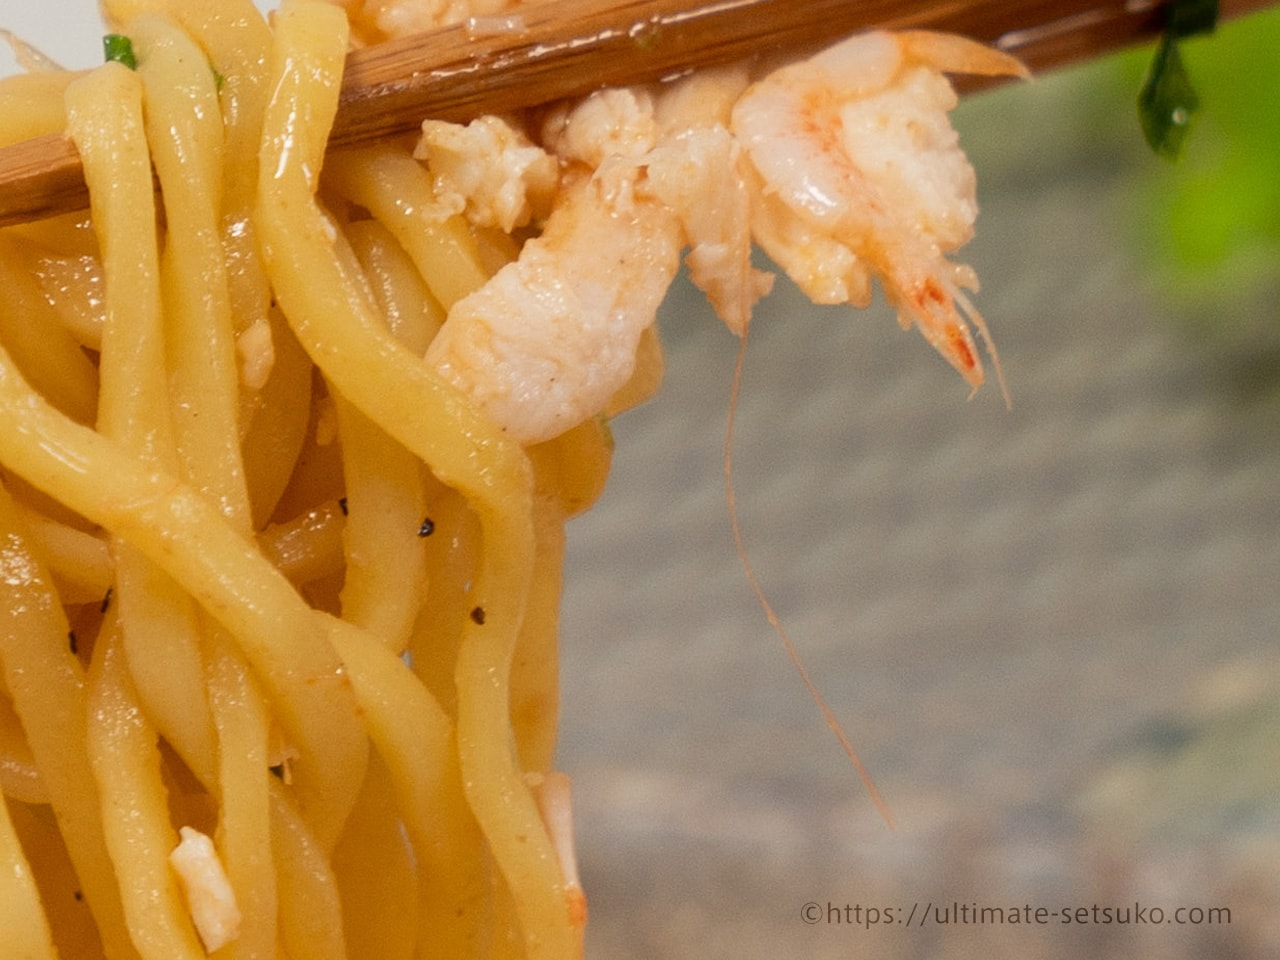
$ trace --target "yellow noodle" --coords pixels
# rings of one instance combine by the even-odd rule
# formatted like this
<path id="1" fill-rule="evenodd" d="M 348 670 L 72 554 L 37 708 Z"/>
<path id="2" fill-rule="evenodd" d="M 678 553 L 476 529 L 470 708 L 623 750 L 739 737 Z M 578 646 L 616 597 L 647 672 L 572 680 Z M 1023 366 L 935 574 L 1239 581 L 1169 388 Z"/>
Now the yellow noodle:
<path id="1" fill-rule="evenodd" d="M 525 770 L 550 771 L 554 752 L 558 706 L 558 616 L 562 579 L 565 518 L 589 508 L 602 493 L 612 460 L 613 441 L 605 421 L 594 417 L 550 441 L 530 447 L 529 453 L 536 469 L 538 496 L 535 502 L 535 533 L 537 541 L 534 576 L 527 611 L 512 666 L 511 707 L 513 729 Z M 640 374 L 646 381 L 654 375 L 651 368 Z"/>
<path id="2" fill-rule="evenodd" d="M 379 756 L 372 756 L 363 788 L 332 858 L 342 905 L 343 927 L 349 955 L 353 957 L 376 957 L 380 960 L 411 960 L 419 935 L 419 877 L 402 834 L 387 771 Z"/>
<path id="3" fill-rule="evenodd" d="M 454 668 L 463 630 L 471 609 L 469 586 L 474 580 L 480 553 L 480 528 L 477 518 L 463 497 L 451 489 L 442 487 L 432 495 L 432 519 L 436 529 L 427 542 L 426 556 L 429 591 L 414 630 L 409 651 L 412 669 L 453 719 L 457 717 L 457 689 L 454 682 Z"/>
<path id="4" fill-rule="evenodd" d="M 347 225 L 345 233 L 363 271 L 370 281 L 371 292 L 392 333 L 413 353 L 423 353 L 445 320 L 445 311 L 431 294 L 418 269 L 389 231 L 375 220 L 361 220 Z"/>
<path id="5" fill-rule="evenodd" d="M 658 328 L 651 324 L 641 335 L 637 347 L 635 370 L 626 385 L 613 396 L 602 412 L 604 417 L 611 418 L 646 401 L 656 394 L 661 384 L 664 373 L 664 361 Z"/>
<path id="6" fill-rule="evenodd" d="M 233 642 L 217 627 L 206 631 L 205 657 L 208 667 L 209 703 L 219 743 L 217 789 L 219 802 L 218 847 L 238 903 L 242 905 L 239 935 L 227 951 L 234 960 L 252 960 L 274 956 L 276 941 L 276 877 L 272 854 L 268 748 L 269 716 L 266 700 Z"/>
<path id="7" fill-rule="evenodd" d="M 197 960 L 204 955 L 167 859 L 176 844 L 177 834 L 169 823 L 155 732 L 140 711 L 127 666 L 116 617 L 110 616 L 98 638 L 88 680 L 88 708 L 94 721 L 88 728 L 88 746 L 91 765 L 100 790 L 105 841 L 117 871 L 131 939 L 145 960 Z"/>
<path id="8" fill-rule="evenodd" d="M 140 431 L 141 454 L 167 468 L 173 444 L 166 438 L 168 399 L 158 371 L 166 368 L 158 338 L 158 307 L 153 267 L 129 254 L 138 249 L 156 249 L 153 236 L 130 237 L 126 231 L 151 231 L 152 218 L 135 216 L 138 209 L 146 209 L 150 199 L 149 172 L 142 185 L 145 153 L 131 161 L 132 177 L 116 166 L 104 172 L 104 185 L 93 190 L 95 143 L 85 136 L 81 144 L 95 206 L 117 205 L 95 211 L 107 263 L 118 249 L 122 268 L 106 270 L 112 288 L 109 298 L 118 304 L 115 312 L 108 306 L 108 323 L 104 338 L 104 353 L 114 314 L 133 318 L 133 329 L 120 335 L 122 358 L 105 369 L 102 389 L 105 397 L 112 388 L 123 396 L 120 404 L 106 404 L 110 411 L 103 432 L 133 435 L 139 422 L 152 424 Z M 282 712 L 302 754 L 298 763 L 299 787 L 325 809 L 317 830 L 325 844 L 333 844 L 348 805 L 354 798 L 364 751 L 362 731 L 343 719 L 343 689 L 337 681 L 319 682 L 326 675 L 334 676 L 340 666 L 334 657 L 311 640 L 312 654 L 296 659 L 287 657 L 290 644 L 277 640 L 278 621 L 255 627 L 259 669 L 266 657 L 274 664 L 266 669 L 269 685 L 284 702 Z M 86 125 L 92 126 L 109 145 L 111 135 L 137 127 L 137 107 L 128 115 L 93 109 L 83 111 Z M 188 688 L 198 681 L 199 669 L 191 643 L 186 644 L 188 669 L 172 671 L 179 677 L 188 677 Z M 132 74 L 110 63 L 100 71 L 112 82 L 136 85 Z M 304 610 L 294 612 L 293 646 L 315 632 L 303 624 Z M 137 101 L 97 84 L 92 90 L 104 92 L 105 107 Z M 208 771 L 205 752 L 190 748 L 183 753 L 198 769 Z M 297 707 L 303 702 L 328 702 L 327 717 Z M 139 661 L 160 665 L 166 662 L 165 652 L 139 656 Z M 142 590 L 137 597 L 142 604 L 161 602 L 154 592 Z M 138 317 L 152 317 L 149 329 L 138 330 Z M 206 502 L 190 493 L 183 496 L 206 510 Z M 72 106 L 70 119 L 74 131 L 80 116 Z M 132 198 L 119 184 L 135 183 Z M 223 528 L 216 518 L 210 518 L 203 526 Z M 188 549 L 194 549 L 198 538 L 189 532 Z M 193 706 L 203 703 L 203 695 L 191 694 Z M 248 548 L 236 538 L 231 549 Z M 270 617 L 275 611 L 268 605 L 262 612 Z M 159 637 L 142 631 L 138 637 Z M 173 177 L 181 179 L 181 170 L 174 170 Z M 311 671 L 305 665 L 310 659 L 315 665 Z M 194 725 L 202 729 L 207 725 L 197 720 Z M 178 746 L 190 746 L 189 741 L 180 740 Z M 243 624 L 237 635 L 243 640 Z M 104 525 L 120 530 L 109 521 Z M 208 538 L 207 528 L 199 535 Z"/>
<path id="9" fill-rule="evenodd" d="M 335 878 L 325 850 L 279 785 L 271 784 L 269 794 L 274 858 L 277 872 L 277 897 L 280 946 L 287 956 L 308 960 L 347 960 L 343 928 L 333 921 L 341 916 L 341 905 Z"/>
<path id="10" fill-rule="evenodd" d="M 257 542 L 266 559 L 293 582 L 300 585 L 342 572 L 343 552 L 342 534 L 344 525 L 343 511 L 337 500 L 325 502 L 301 515 L 281 523 L 270 525 L 258 536 Z"/>
<path id="11" fill-rule="evenodd" d="M 6 803 L 0 797 L 0 941 L 7 955 L 25 960 L 54 960 L 55 955 L 51 932 L 43 911 L 31 868 L 23 851 Z"/>
<path id="12" fill-rule="evenodd" d="M 270 310 L 271 294 L 260 260 L 252 215 L 257 177 L 257 149 L 261 134 L 262 108 L 268 96 L 266 67 L 271 36 L 264 19 L 251 0 L 113 0 L 105 5 L 107 15 L 122 24 L 148 12 L 159 12 L 178 20 L 208 56 L 208 65 L 196 61 L 186 64 L 194 80 L 216 81 L 216 95 L 221 104 L 220 153 L 220 231 L 225 260 L 212 268 L 224 272 L 230 316 L 218 305 L 223 328 L 212 332 L 178 326 L 177 331 L 196 350 L 186 356 L 195 363 L 200 357 L 198 337 L 209 336 L 219 361 L 221 389 L 227 389 L 226 319 L 230 319 L 244 376 L 239 419 L 243 445 L 244 471 L 253 505 L 255 528 L 265 523 L 288 477 L 291 458 L 276 451 L 297 448 L 308 404 L 300 385 L 308 373 L 304 355 L 297 349 L 277 313 Z M 209 412 L 214 419 L 228 417 L 228 411 L 216 403 Z M 223 439 L 224 456 L 234 463 L 234 454 Z M 216 111 L 205 112 L 206 125 L 218 115 Z M 254 379 L 269 372 L 265 385 Z M 256 362 L 262 369 L 259 374 L 248 368 Z M 188 457 L 198 469 L 201 461 Z M 210 396 L 201 405 L 209 408 Z"/>
<path id="13" fill-rule="evenodd" d="M 99 536 L 51 519 L 41 513 L 24 509 L 23 521 L 34 549 L 53 576 L 60 599 L 64 604 L 99 603 L 114 583 L 114 562 L 110 556 L 107 543 Z"/>
<path id="14" fill-rule="evenodd" d="M 251 214 L 257 179 L 257 151 L 261 136 L 262 111 L 269 94 L 267 65 L 271 39 L 267 24 L 251 0 L 144 0 L 108 0 L 107 10 L 123 22 L 130 22 L 143 11 L 157 11 L 177 19 L 202 48 L 217 79 L 217 94 L 221 102 L 225 145 L 223 175 L 226 238 L 232 274 L 240 273 L 253 292 L 255 307 L 240 299 L 236 315 L 247 325 L 261 316 L 269 297 L 265 277 L 261 275 L 254 250 Z"/>
<path id="15" fill-rule="evenodd" d="M 97 427 L 105 434 L 121 438 L 130 452 L 165 467 L 173 445 L 167 416 L 168 400 L 161 327 L 159 265 L 149 156 L 143 128 L 142 88 L 138 75 L 117 63 L 109 63 L 72 85 L 67 92 L 67 129 L 82 158 L 109 288 L 102 348 L 118 355 L 118 360 L 104 365 L 100 372 L 100 395 L 103 399 Z M 134 431 L 134 417 L 139 414 L 152 420 L 149 428 Z"/>
<path id="16" fill-rule="evenodd" d="M 105 955 L 93 916 L 83 894 L 77 895 L 79 883 L 56 818 L 51 808 L 45 804 L 33 805 L 11 800 L 8 804 L 9 813 L 33 873 L 43 909 L 58 956 L 63 960 L 82 957 L 99 958 Z"/>
<path id="17" fill-rule="evenodd" d="M 341 400 L 337 405 L 346 491 L 345 576 L 341 597 L 342 617 L 369 630 L 398 654 L 407 647 L 426 583 L 425 525 L 431 522 L 420 461 L 356 408 Z"/>
<path id="18" fill-rule="evenodd" d="M 213 74 L 199 49 L 184 33 L 155 15 L 139 17 L 129 26 L 140 63 L 138 71 L 146 91 L 148 139 L 164 198 L 167 227 L 163 266 L 166 350 L 172 413 L 183 477 L 219 505 L 223 513 L 247 531 L 250 521 L 236 419 L 239 391 L 230 300 L 220 230 L 223 129 Z"/>
<path id="19" fill-rule="evenodd" d="M 76 341 L 57 320 L 55 309 L 49 304 L 38 283 L 29 273 L 15 243 L 0 236 L 0 338 L 25 374 L 40 391 L 68 415 L 83 423 L 92 423 L 96 414 L 97 392 L 97 372 Z"/>
<path id="20" fill-rule="evenodd" d="M 190 598 L 171 577 L 126 542 L 118 542 L 115 548 L 117 563 L 116 585 L 110 603 L 118 607 L 123 621 L 122 636 L 132 680 L 149 718 L 203 783 L 210 783 L 214 775 L 215 739 L 206 691 L 207 686 L 199 640 L 199 624 Z"/>
<path id="21" fill-rule="evenodd" d="M 244 471 L 250 496 L 253 528 L 260 531 L 272 518 L 289 483 L 306 440 L 311 411 L 312 364 L 278 311 L 271 310 L 266 321 L 271 347 L 271 366 L 265 384 L 241 400 L 240 415 Z"/>
<path id="22" fill-rule="evenodd" d="M 607 422 L 602 418 L 591 418 L 553 439 L 530 447 L 528 452 L 536 468 L 538 489 L 543 494 L 556 500 L 565 516 L 573 516 L 586 510 L 596 501 L 603 491 L 612 461 L 613 441 Z"/>
<path id="23" fill-rule="evenodd" d="M 152 192 L 147 144 L 143 131 L 143 85 L 139 76 L 116 64 L 108 64 L 68 88 L 68 130 L 82 157 L 107 278 L 106 317 L 102 338 L 102 372 L 98 419 L 99 432 L 118 441 L 144 464 L 173 472 L 177 461 L 170 414 L 154 215 L 150 216 Z M 117 602 L 127 609 L 122 638 L 132 665 L 132 680 L 150 716 L 183 757 L 206 780 L 211 776 L 214 748 L 195 624 L 188 597 L 146 557 L 116 536 Z M 139 249 L 150 251 L 151 256 L 137 256 Z"/>
<path id="24" fill-rule="evenodd" d="M 28 138 L 62 132 L 64 119 L 60 103 L 61 94 L 74 77 L 73 73 L 62 71 L 42 71 L 35 73 L 18 75 L 0 79 L 0 146 L 16 143 Z"/>
<path id="25" fill-rule="evenodd" d="M 107 439 L 62 417 L 29 389 L 5 353 L 0 350 L 0 460 L 40 488 L 58 491 L 59 498 L 90 519 L 115 531 L 168 572 L 236 637 L 266 688 L 300 754 L 295 764 L 297 790 L 319 823 L 318 834 L 332 843 L 361 782 L 367 741 L 353 721 L 354 706 L 338 658 L 325 643 L 309 611 L 281 574 L 268 564 L 252 544 L 229 527 L 215 507 L 170 474 L 147 469 Z M 42 437 L 39 444 L 25 443 L 26 437 Z"/>
<path id="26" fill-rule="evenodd" d="M 8 614 L 0 623 L 0 659 L 6 685 L 23 726 L 80 885 L 110 958 L 137 957 L 129 938 L 114 869 L 103 838 L 102 812 L 87 750 L 88 713 L 83 669 L 69 649 L 67 621 L 46 573 L 31 552 L 8 492 L 0 485 L 0 561 L 5 576 L 0 576 L 0 600 Z"/>
<path id="27" fill-rule="evenodd" d="M 508 678 L 511 658 L 529 586 L 532 551 L 530 467 L 521 449 L 473 412 L 467 404 L 384 331 L 369 307 L 361 284 L 345 274 L 330 241 L 335 228 L 312 199 L 334 108 L 346 39 L 346 19 L 339 9 L 291 1 L 277 14 L 276 93 L 268 109 L 260 183 L 259 219 L 270 272 L 277 296 L 300 341 L 341 394 L 419 455 L 441 479 L 465 492 L 481 521 L 485 549 L 472 594 L 474 617 L 465 625 L 455 673 L 458 695 L 458 744 L 467 797 L 515 901 L 529 958 L 572 956 L 576 940 L 554 852 L 508 741 Z M 424 432 L 423 421 L 439 423 L 443 428 Z"/>
<path id="28" fill-rule="evenodd" d="M 420 925 L 445 957 L 473 955 L 481 941 L 487 883 L 481 836 L 464 795 L 457 755 L 456 731 L 442 709 L 400 660 L 380 645 L 369 644 L 342 621 L 330 621 L 330 636 L 351 671 L 352 681 L 378 751 L 385 760 L 400 813 L 418 858 L 421 881 Z"/>
<path id="29" fill-rule="evenodd" d="M 465 220 L 458 214 L 439 219 L 432 211 L 437 206 L 429 174 L 419 163 L 402 151 L 389 145 L 339 152 L 326 159 L 325 185 L 349 201 L 366 208 L 393 234 L 416 264 L 436 300 L 447 310 L 459 299 L 480 286 L 487 278 L 478 244 Z"/>
<path id="30" fill-rule="evenodd" d="M 75 343 L 94 352 L 99 348 L 103 319 L 101 302 L 102 276 L 95 243 L 93 250 L 69 250 L 47 247 L 41 240 L 22 236 L 35 232 L 20 226 L 9 228 L 10 249 L 19 249 L 21 265 L 28 267 L 52 313 L 50 317 L 60 325 Z M 65 217 L 43 222 L 42 226 L 49 228 L 60 226 L 49 239 L 60 245 L 65 242 L 74 247 L 89 230 Z M 92 386 L 96 393 L 96 380 Z"/>
<path id="31" fill-rule="evenodd" d="M 564 547 L 563 510 L 554 495 L 542 494 L 534 501 L 535 556 L 533 577 L 526 611 L 511 664 L 510 711 L 512 728 L 522 770 L 543 772 L 551 769 L 556 739 L 556 722 L 558 711 L 558 650 L 557 643 L 559 599 L 561 591 Z"/>
<path id="32" fill-rule="evenodd" d="M 48 804 L 49 798 L 19 719 L 7 694 L 0 682 L 0 794 L 17 801 L 38 804 Z"/>

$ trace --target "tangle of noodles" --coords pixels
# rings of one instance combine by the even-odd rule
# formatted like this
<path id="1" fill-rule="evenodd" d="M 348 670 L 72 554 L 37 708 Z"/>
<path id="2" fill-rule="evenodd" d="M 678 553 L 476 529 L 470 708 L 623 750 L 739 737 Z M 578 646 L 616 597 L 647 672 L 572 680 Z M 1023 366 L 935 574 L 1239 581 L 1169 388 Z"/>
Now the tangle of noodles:
<path id="1" fill-rule="evenodd" d="M 116 2 L 106 11 L 132 38 L 138 69 L 111 62 L 85 74 L 24 75 L 1 134 L 8 141 L 64 126 L 83 158 L 92 212 L 0 230 L 0 665 L 0 943 L 5 957 L 247 958 L 571 957 L 580 953 L 584 906 L 569 844 L 567 781 L 551 769 L 556 709 L 556 620 L 564 520 L 594 499 L 610 463 L 607 430 L 595 418 L 552 441 L 527 447 L 509 438 L 421 360 L 443 308 L 486 280 L 516 249 L 505 235 L 473 229 L 459 217 L 416 227 L 395 219 L 403 192 L 431 188 L 408 143 L 342 157 L 331 196 L 315 197 L 347 44 L 347 17 L 337 5 L 288 2 L 269 28 L 248 0 Z"/>
<path id="2" fill-rule="evenodd" d="M 649 395 L 662 375 L 651 319 L 687 248 L 690 275 L 737 333 L 771 280 L 750 266 L 753 235 L 815 300 L 864 304 L 874 274 L 899 312 L 976 388 L 983 376 L 968 322 L 986 328 L 961 291 L 977 278 L 946 256 L 967 240 L 976 210 L 971 172 L 945 116 L 956 100 L 943 72 L 1021 73 L 1013 59 L 961 38 L 918 32 L 864 35 L 750 85 L 745 67 L 705 72 L 653 89 L 611 90 L 537 113 L 544 147 L 499 117 L 462 127 L 426 121 L 421 139 L 325 153 L 352 27 L 342 6 L 322 0 L 286 0 L 269 25 L 249 0 L 104 0 L 108 23 L 129 36 L 137 63 L 109 62 L 87 73 L 42 72 L 0 81 L 0 144 L 63 130 L 81 153 L 91 210 L 0 230 L 0 824 L 0 951 L 6 957 L 76 960 L 513 958 L 569 960 L 581 954 L 585 904 L 574 861 L 567 777 L 552 769 L 557 707 L 556 638 L 564 521 L 596 499 L 611 463 L 606 417 Z M 352 2 L 358 44 L 400 16 L 469 6 Z"/>

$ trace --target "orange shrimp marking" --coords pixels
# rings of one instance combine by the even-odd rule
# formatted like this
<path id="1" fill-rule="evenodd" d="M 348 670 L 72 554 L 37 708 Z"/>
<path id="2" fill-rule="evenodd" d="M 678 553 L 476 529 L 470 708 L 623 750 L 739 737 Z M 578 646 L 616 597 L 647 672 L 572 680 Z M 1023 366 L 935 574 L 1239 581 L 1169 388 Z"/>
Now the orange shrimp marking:
<path id="1" fill-rule="evenodd" d="M 977 360 L 959 329 L 954 326 L 949 326 L 947 333 L 951 345 L 957 353 L 966 369 L 973 370 L 977 365 Z"/>

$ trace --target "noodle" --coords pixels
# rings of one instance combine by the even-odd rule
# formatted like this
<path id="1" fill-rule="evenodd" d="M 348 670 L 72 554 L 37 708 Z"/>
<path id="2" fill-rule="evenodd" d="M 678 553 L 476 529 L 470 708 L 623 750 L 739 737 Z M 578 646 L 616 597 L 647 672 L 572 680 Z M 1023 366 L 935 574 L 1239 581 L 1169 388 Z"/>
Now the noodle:
<path id="1" fill-rule="evenodd" d="M 348 43 L 375 40 L 398 8 L 378 4 L 379 23 L 321 0 L 287 0 L 268 26 L 249 0 L 106 0 L 107 20 L 130 37 L 138 63 L 0 80 L 0 141 L 63 128 L 82 158 L 91 211 L 0 230 L 0 605 L 0 944 L 28 958 L 315 960 L 497 957 L 568 960 L 581 955 L 586 908 L 574 861 L 567 777 L 555 770 L 558 611 L 566 520 L 597 499 L 611 464 L 609 417 L 653 393 L 663 369 L 651 315 L 689 245 L 691 274 L 731 307 L 735 330 L 766 283 L 749 267 L 748 192 L 768 175 L 721 176 L 717 163 L 742 157 L 725 124 L 746 79 L 731 70 L 655 109 L 650 91 L 619 92 L 546 113 L 543 139 L 560 143 L 555 157 L 508 121 L 424 130 L 423 139 L 326 153 Z M 789 222 L 780 199 L 764 209 L 768 237 L 843 256 L 851 289 L 870 283 L 860 256 Z M 968 338 L 931 300 L 918 322 L 975 385 L 982 378 Z M 968 278 L 912 231 L 912 251 L 927 248 L 945 277 Z M 523 424 L 494 413 L 505 404 L 540 412 Z M 488 164 L 460 196 L 476 149 Z M 918 50 L 954 52 L 917 34 Z M 592 254 L 611 258 L 603 282 Z M 484 367 L 458 378 L 465 357 Z M 493 382 L 468 391 L 467 375 Z"/>
<path id="2" fill-rule="evenodd" d="M 112 63 L 62 84 L 49 81 L 15 136 L 48 128 L 49 103 L 63 97 L 92 198 L 92 240 L 72 217 L 0 234 L 0 268 L 7 280 L 0 324 L 0 427 L 8 609 L 33 611 L 0 642 L 11 725 L 0 855 L 7 867 L 3 937 L 34 956 L 201 957 L 209 945 L 233 957 L 474 956 L 503 946 L 527 957 L 569 958 L 580 949 L 580 921 L 527 774 L 549 772 L 554 741 L 556 608 L 565 515 L 583 507 L 584 470 L 555 464 L 578 448 L 590 454 L 585 474 L 602 475 L 608 464 L 587 442 L 539 453 L 542 469 L 419 360 L 449 306 L 480 285 L 517 247 L 454 216 L 432 224 L 405 214 L 405 200 L 430 200 L 431 180 L 409 153 L 390 146 L 352 152 L 326 165 L 328 200 L 357 206 L 373 219 L 336 220 L 313 198 L 347 39 L 339 8 L 297 1 L 282 8 L 271 36 L 246 3 L 109 4 L 139 53 L 137 71 Z M 211 837 L 237 907 L 225 948 L 202 920 L 195 892 L 168 865 L 181 826 Z M 54 810 L 71 867 L 48 853 L 46 806 Z M 153 205 L 152 166 L 163 206 Z"/>

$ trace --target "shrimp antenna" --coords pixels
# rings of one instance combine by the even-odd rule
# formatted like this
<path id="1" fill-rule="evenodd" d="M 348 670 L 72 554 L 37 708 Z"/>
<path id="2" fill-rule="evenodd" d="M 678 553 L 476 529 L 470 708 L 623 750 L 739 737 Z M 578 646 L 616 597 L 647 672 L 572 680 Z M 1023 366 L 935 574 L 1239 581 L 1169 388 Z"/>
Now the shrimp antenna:
<path id="1" fill-rule="evenodd" d="M 736 549 L 748 584 L 768 622 L 779 638 L 797 674 L 848 758 L 879 813 L 891 830 L 896 829 L 895 819 L 834 713 L 810 676 L 794 644 L 765 593 L 749 559 L 738 515 L 733 477 L 733 437 L 750 323 L 749 317 L 742 327 L 732 381 L 724 446 L 723 465 L 726 493 L 726 504 Z"/>
<path id="2" fill-rule="evenodd" d="M 964 314 L 973 322 L 979 333 L 992 363 L 1007 411 L 1012 409 L 1012 402 L 1010 393 L 1004 377 L 1002 366 L 996 346 L 983 317 L 970 300 L 960 289 L 953 288 L 952 293 L 954 300 L 958 302 Z"/>

